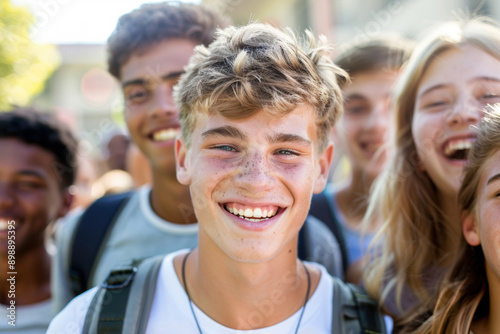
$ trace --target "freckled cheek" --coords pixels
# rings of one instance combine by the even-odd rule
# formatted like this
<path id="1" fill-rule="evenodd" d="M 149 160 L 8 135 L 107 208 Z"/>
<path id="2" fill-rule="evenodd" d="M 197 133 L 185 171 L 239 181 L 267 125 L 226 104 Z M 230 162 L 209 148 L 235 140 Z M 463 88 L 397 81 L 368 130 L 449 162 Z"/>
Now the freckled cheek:
<path id="1" fill-rule="evenodd" d="M 500 210 L 495 210 L 491 212 L 484 211 L 488 212 L 482 217 L 480 226 L 481 242 L 486 258 L 491 261 L 498 262 L 494 265 L 500 265 Z"/>
<path id="2" fill-rule="evenodd" d="M 238 168 L 237 164 L 234 163 L 227 160 L 213 158 L 200 160 L 195 162 L 194 166 L 196 166 L 193 175 L 193 183 L 198 183 L 202 181 L 209 185 L 217 184 L 219 181 L 228 175 L 232 174 L 236 168 Z"/>
<path id="3" fill-rule="evenodd" d="M 495 238 L 491 238 L 486 242 L 482 242 L 482 244 L 481 244 L 485 258 L 486 262 L 492 267 L 496 267 L 499 268 L 500 266 L 500 238 L 496 237 Z"/>
<path id="4" fill-rule="evenodd" d="M 301 187 L 307 185 L 312 185 L 314 169 L 309 167 L 302 164 L 292 164 L 288 165 L 282 165 L 277 168 L 278 173 L 280 174 L 282 178 L 288 181 L 293 181 L 292 187 Z"/>

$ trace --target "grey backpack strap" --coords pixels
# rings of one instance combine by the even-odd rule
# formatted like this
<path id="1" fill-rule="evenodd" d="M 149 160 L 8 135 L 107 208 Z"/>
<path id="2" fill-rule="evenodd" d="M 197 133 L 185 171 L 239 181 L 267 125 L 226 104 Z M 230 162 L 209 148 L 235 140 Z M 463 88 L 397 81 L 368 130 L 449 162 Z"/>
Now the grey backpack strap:
<path id="1" fill-rule="evenodd" d="M 139 267 L 135 279 L 130 292 L 129 300 L 135 301 L 130 303 L 126 310 L 124 322 L 124 329 L 123 333 L 145 334 L 147 326 L 152 305 L 156 290 L 157 281 L 161 264 L 164 258 L 164 255 L 145 260 Z"/>
<path id="2" fill-rule="evenodd" d="M 333 276 L 333 298 L 332 333 L 355 334 L 386 334 L 385 322 L 376 302 L 372 299 L 360 288 L 354 285 L 344 283 Z"/>
<path id="3" fill-rule="evenodd" d="M 137 266 L 129 266 L 116 269 L 111 272 L 105 282 L 100 285 L 89 307 L 84 324 L 83 333 L 132 334 L 137 334 L 144 333 L 146 329 L 153 300 L 156 288 L 156 283 L 159 271 L 164 255 L 147 259 L 143 261 Z"/>

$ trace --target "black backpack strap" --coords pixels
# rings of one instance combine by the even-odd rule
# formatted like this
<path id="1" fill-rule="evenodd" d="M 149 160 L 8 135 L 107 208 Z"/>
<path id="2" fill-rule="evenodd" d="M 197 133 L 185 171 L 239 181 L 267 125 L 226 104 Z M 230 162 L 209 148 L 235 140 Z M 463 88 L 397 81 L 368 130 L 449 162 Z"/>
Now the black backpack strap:
<path id="1" fill-rule="evenodd" d="M 382 315 L 378 306 L 377 302 L 368 296 L 365 291 L 358 286 L 353 284 L 348 283 L 347 285 L 351 292 L 354 303 L 355 303 L 359 322 L 361 327 L 361 333 L 372 334 L 381 334 L 386 333 L 385 323 Z"/>
<path id="2" fill-rule="evenodd" d="M 116 334 L 127 333 L 136 334 L 145 333 L 156 289 L 156 284 L 159 272 L 164 255 L 145 259 L 137 265 L 121 267 L 111 271 L 107 278 L 99 287 L 89 307 L 85 320 L 84 327 L 81 333 Z"/>
<path id="3" fill-rule="evenodd" d="M 384 320 L 379 308 L 377 302 L 370 298 L 362 289 L 355 285 L 351 284 L 346 284 L 339 279 L 334 277 L 333 279 L 334 287 L 333 285 L 332 332 L 334 334 L 340 333 L 347 334 L 387 334 Z"/>
<path id="4" fill-rule="evenodd" d="M 309 239 L 310 241 L 309 234 L 309 230 L 307 220 L 307 218 L 299 232 L 298 239 L 298 255 L 297 253 L 298 258 L 302 260 L 309 261 L 310 259 L 310 255 L 311 255 L 309 251 L 310 250 Z"/>
<path id="5" fill-rule="evenodd" d="M 342 261 L 344 272 L 344 274 L 347 270 L 349 261 L 348 258 L 348 252 L 344 236 L 342 229 L 333 209 L 331 202 L 323 191 L 322 193 L 313 195 L 313 196 L 309 212 L 309 214 L 315 217 L 327 225 L 334 235 L 339 245 L 342 255 Z"/>
<path id="6" fill-rule="evenodd" d="M 71 281 L 73 292 L 75 296 L 85 291 L 90 288 L 89 283 L 90 276 L 96 259 L 103 243 L 122 209 L 132 195 L 132 191 L 126 193 L 103 197 L 95 201 L 83 214 L 75 230 L 72 243 L 69 267 L 69 274 Z"/>

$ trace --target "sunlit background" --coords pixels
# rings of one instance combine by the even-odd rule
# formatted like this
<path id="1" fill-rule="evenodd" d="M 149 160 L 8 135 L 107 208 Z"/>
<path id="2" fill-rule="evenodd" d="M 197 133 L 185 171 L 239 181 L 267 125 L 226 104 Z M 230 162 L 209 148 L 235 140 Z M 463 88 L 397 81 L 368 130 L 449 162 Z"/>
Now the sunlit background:
<path id="1" fill-rule="evenodd" d="M 6 110 L 15 105 L 32 105 L 57 113 L 59 117 L 70 123 L 81 136 L 97 148 L 105 138 L 107 133 L 124 127 L 122 116 L 123 103 L 119 86 L 106 70 L 105 43 L 120 16 L 140 6 L 144 1 L 126 0 L 0 0 L 0 110 Z M 255 20 L 290 27 L 297 31 L 309 28 L 316 34 L 326 35 L 338 49 L 349 42 L 378 35 L 386 31 L 393 31 L 408 37 L 416 37 L 423 31 L 440 21 L 467 17 L 472 14 L 487 15 L 500 20 L 500 1 L 471 0 L 252 0 L 206 0 L 186 2 L 203 3 L 225 13 L 232 18 L 235 24 L 242 24 Z"/>

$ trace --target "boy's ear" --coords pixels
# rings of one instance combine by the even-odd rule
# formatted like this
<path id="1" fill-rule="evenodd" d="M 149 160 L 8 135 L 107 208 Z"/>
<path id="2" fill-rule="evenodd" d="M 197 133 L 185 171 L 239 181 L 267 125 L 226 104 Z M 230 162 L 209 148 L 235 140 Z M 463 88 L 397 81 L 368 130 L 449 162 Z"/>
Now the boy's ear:
<path id="1" fill-rule="evenodd" d="M 187 160 L 188 149 L 185 144 L 182 138 L 179 135 L 176 139 L 175 144 L 176 171 L 177 180 L 184 185 L 189 185 L 191 181 L 191 177 L 189 167 L 188 158 Z"/>
<path id="2" fill-rule="evenodd" d="M 464 237 L 468 244 L 472 246 L 477 246 L 481 244 L 481 243 L 478 225 L 475 216 L 473 212 L 468 212 L 464 211 L 462 214 L 462 230 Z"/>
<path id="3" fill-rule="evenodd" d="M 316 194 L 322 192 L 328 180 L 329 170 L 330 166 L 333 156 L 334 147 L 332 142 L 330 141 L 326 149 L 319 155 L 318 171 L 317 178 L 316 176 L 314 187 L 312 192 Z"/>

